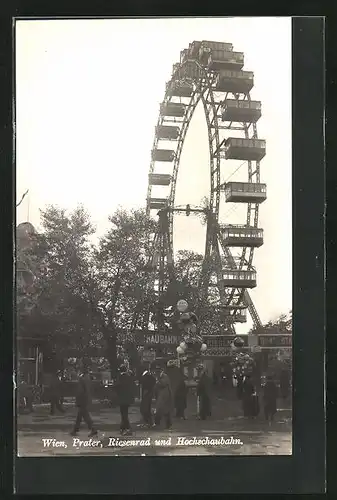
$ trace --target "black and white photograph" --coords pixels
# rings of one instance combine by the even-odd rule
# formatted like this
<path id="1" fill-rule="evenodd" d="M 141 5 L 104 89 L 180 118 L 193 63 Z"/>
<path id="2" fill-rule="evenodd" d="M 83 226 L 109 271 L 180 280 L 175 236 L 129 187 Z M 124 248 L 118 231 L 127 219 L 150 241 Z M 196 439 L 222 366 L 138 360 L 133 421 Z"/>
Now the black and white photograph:
<path id="1" fill-rule="evenodd" d="M 15 21 L 15 90 L 16 236 L 16 358 L 14 391 L 16 404 L 17 456 L 245 456 L 292 455 L 292 280 L 292 46 L 290 17 L 202 18 L 66 19 L 21 19 Z"/>

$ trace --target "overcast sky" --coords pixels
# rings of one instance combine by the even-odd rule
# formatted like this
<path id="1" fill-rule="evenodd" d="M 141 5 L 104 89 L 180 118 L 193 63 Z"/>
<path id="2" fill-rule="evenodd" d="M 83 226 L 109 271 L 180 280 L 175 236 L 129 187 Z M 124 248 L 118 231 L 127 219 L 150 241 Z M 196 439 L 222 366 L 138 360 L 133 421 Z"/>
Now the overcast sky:
<path id="1" fill-rule="evenodd" d="M 153 137 L 160 104 L 174 63 L 179 61 L 180 51 L 194 40 L 212 40 L 233 43 L 235 51 L 242 51 L 245 55 L 244 69 L 254 72 L 254 86 L 250 97 L 262 101 L 262 117 L 258 123 L 258 136 L 267 141 L 267 154 L 261 163 L 261 182 L 267 182 L 268 200 L 260 206 L 259 226 L 264 229 L 265 244 L 255 251 L 253 264 L 257 267 L 258 285 L 251 294 L 261 318 L 265 322 L 292 308 L 291 107 L 291 18 L 200 18 L 192 19 L 77 20 L 20 21 L 16 22 L 16 134 L 17 196 L 19 201 L 26 188 L 30 193 L 17 210 L 17 222 L 29 221 L 39 229 L 39 209 L 48 204 L 55 204 L 71 210 L 80 202 L 90 211 L 99 236 L 108 228 L 108 216 L 120 205 L 129 208 L 144 207 Z M 184 144 L 177 186 L 176 202 L 198 204 L 209 192 L 209 159 L 206 122 L 201 109 L 197 109 Z M 186 248 L 204 252 L 205 232 L 198 219 L 181 217 L 175 224 L 175 250 Z M 221 221 L 245 224 L 244 206 L 227 206 L 223 200 L 221 206 Z M 247 180 L 247 169 L 246 165 L 233 176 L 230 180 Z M 227 166 L 221 175 L 224 182 L 238 165 Z M 241 333 L 247 332 L 251 325 L 250 321 L 236 329 Z"/>

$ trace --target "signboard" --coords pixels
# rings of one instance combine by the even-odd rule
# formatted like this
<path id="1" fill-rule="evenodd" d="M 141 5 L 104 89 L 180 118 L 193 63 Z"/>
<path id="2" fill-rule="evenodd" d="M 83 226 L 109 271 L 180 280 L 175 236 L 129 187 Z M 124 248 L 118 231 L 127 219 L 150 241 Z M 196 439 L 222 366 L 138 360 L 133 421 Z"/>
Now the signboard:
<path id="1" fill-rule="evenodd" d="M 292 334 L 278 335 L 269 335 L 265 334 L 263 335 L 244 335 L 240 336 L 244 342 L 243 348 L 252 347 L 257 353 L 261 350 L 268 349 L 284 348 L 286 349 L 292 347 Z M 208 347 L 208 351 L 213 348 L 222 349 L 226 348 L 230 348 L 233 341 L 236 337 L 233 335 L 209 335 L 203 337 Z M 261 349 L 256 349 L 256 347 L 261 348 Z"/>
<path id="2" fill-rule="evenodd" d="M 259 335 L 248 335 L 248 346 L 254 348 L 252 347 L 258 346 L 259 341 L 258 336 Z"/>
<path id="3" fill-rule="evenodd" d="M 237 336 L 235 335 L 209 335 L 207 336 L 203 336 L 203 338 L 205 342 L 209 348 L 213 347 L 222 348 L 226 348 L 224 347 L 230 348 L 232 343 Z M 244 347 L 248 346 L 248 342 L 247 335 L 244 335 L 240 337 L 244 342 Z"/>
<path id="4" fill-rule="evenodd" d="M 258 335 L 244 335 L 240 336 L 244 342 L 244 349 L 248 347 L 252 348 L 257 351 L 266 349 L 291 349 L 292 345 L 292 334 L 260 334 Z M 132 341 L 139 346 L 156 346 L 166 348 L 171 348 L 175 353 L 175 348 L 179 345 L 182 339 L 180 334 L 168 332 L 162 333 L 150 330 L 146 331 L 138 330 L 132 336 Z M 235 335 L 202 335 L 205 342 L 208 346 L 207 353 L 212 349 L 225 349 L 227 356 L 227 348 L 229 353 L 230 353 L 231 344 L 236 337 Z M 124 333 L 120 332 L 121 337 L 122 339 Z"/>
<path id="5" fill-rule="evenodd" d="M 128 340 L 138 346 L 142 346 L 159 345 L 163 347 L 176 347 L 181 343 L 182 339 L 180 334 L 174 333 L 168 332 L 170 333 L 160 333 L 156 330 L 137 330 L 133 333 L 128 332 L 119 329 L 118 334 L 118 341 L 122 343 L 125 336 L 127 332 L 128 335 Z"/>
<path id="6" fill-rule="evenodd" d="M 292 336 L 293 335 L 290 334 L 286 335 L 259 335 L 259 343 L 258 345 L 263 348 L 283 348 L 292 347 Z"/>
<path id="7" fill-rule="evenodd" d="M 155 345 L 159 344 L 165 346 L 178 346 L 181 341 L 181 336 L 179 335 L 165 334 L 160 334 L 157 332 L 148 332 L 143 334 L 143 339 L 144 345 Z"/>

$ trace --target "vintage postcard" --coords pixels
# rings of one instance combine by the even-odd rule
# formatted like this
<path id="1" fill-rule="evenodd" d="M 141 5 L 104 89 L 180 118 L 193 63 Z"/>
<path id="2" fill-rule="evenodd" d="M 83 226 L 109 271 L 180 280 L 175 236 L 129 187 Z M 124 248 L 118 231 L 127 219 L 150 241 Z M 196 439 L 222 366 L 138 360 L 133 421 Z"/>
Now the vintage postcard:
<path id="1" fill-rule="evenodd" d="M 17 204 L 16 247 L 17 315 L 15 384 L 18 456 L 111 456 L 292 455 L 292 257 L 291 18 L 233 18 L 16 20 L 15 27 L 15 100 Z"/>

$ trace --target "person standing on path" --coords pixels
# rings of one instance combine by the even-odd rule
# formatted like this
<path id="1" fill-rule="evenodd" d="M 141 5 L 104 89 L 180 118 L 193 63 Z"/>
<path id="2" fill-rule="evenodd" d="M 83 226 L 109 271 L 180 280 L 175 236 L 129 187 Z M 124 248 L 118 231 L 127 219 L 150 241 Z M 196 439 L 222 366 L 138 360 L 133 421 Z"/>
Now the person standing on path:
<path id="1" fill-rule="evenodd" d="M 286 400 L 288 398 L 290 391 L 290 379 L 289 374 L 287 370 L 283 369 L 281 372 L 280 377 L 280 391 L 282 399 Z"/>
<path id="2" fill-rule="evenodd" d="M 76 419 L 73 430 L 71 433 L 72 436 L 76 436 L 79 431 L 82 420 L 83 419 L 87 425 L 89 430 L 89 437 L 97 435 L 97 431 L 94 426 L 91 416 L 89 412 L 92 401 L 91 394 L 91 380 L 88 368 L 84 366 L 82 373 L 79 378 L 77 388 L 76 403 L 78 410 Z"/>
<path id="3" fill-rule="evenodd" d="M 55 414 L 55 409 L 62 413 L 66 413 L 61 403 L 61 386 L 62 386 L 58 373 L 56 373 L 52 375 L 49 389 L 50 391 L 50 414 L 53 415 Z"/>
<path id="4" fill-rule="evenodd" d="M 274 417 L 277 411 L 277 387 L 274 381 L 272 376 L 268 376 L 267 381 L 264 387 L 264 392 L 263 396 L 264 402 L 264 411 L 265 417 L 268 422 L 269 426 L 271 425 Z"/>
<path id="5" fill-rule="evenodd" d="M 154 394 L 154 390 L 156 382 L 156 378 L 149 367 L 149 370 L 145 370 L 141 376 L 142 398 L 141 400 L 140 411 L 144 421 L 145 425 L 151 428 L 153 423 L 152 420 L 152 416 L 151 409 L 152 401 Z"/>
<path id="6" fill-rule="evenodd" d="M 174 395 L 176 412 L 176 417 L 184 420 L 186 419 L 185 415 L 185 411 L 187 406 L 187 388 L 184 377 L 183 377 L 178 384 Z"/>
<path id="7" fill-rule="evenodd" d="M 259 402 L 258 397 L 256 393 L 254 385 L 249 374 L 247 374 L 244 379 L 242 386 L 242 398 L 243 410 L 244 416 L 250 418 L 254 418 L 258 416 L 259 412 Z"/>
<path id="8" fill-rule="evenodd" d="M 211 380 L 206 371 L 203 367 L 197 386 L 197 395 L 199 399 L 199 416 L 201 420 L 206 420 L 206 418 L 211 416 L 211 395 L 212 385 Z"/>
<path id="9" fill-rule="evenodd" d="M 116 384 L 116 388 L 117 392 L 120 409 L 121 419 L 120 430 L 122 435 L 128 435 L 132 434 L 131 426 L 129 420 L 129 416 L 128 414 L 130 405 L 134 402 L 134 384 L 132 376 L 125 365 L 121 365 L 119 368 L 120 375 Z"/>
<path id="10" fill-rule="evenodd" d="M 172 418 L 171 418 L 173 407 L 173 395 L 170 381 L 168 376 L 162 368 L 158 375 L 158 379 L 155 387 L 156 401 L 156 407 L 155 424 L 159 428 L 162 418 L 165 418 L 165 429 L 170 430 L 172 426 Z"/>

